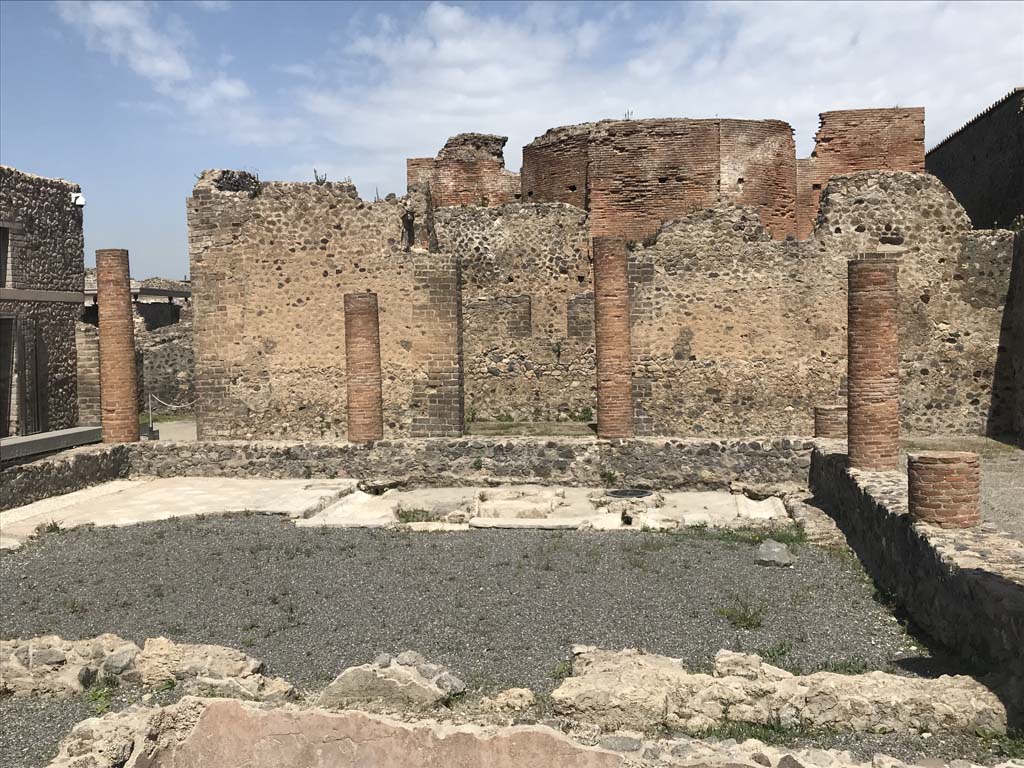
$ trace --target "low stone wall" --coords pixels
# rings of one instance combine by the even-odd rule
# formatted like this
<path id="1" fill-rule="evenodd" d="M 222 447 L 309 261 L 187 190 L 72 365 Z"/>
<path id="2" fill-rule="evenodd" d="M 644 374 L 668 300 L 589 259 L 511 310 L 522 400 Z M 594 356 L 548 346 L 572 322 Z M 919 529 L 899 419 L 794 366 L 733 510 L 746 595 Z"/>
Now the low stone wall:
<path id="1" fill-rule="evenodd" d="M 801 438 L 774 438 L 737 440 L 646 438 L 621 441 L 601 441 L 590 438 L 465 438 L 451 439 L 433 438 L 378 442 L 364 446 L 342 443 L 272 443 L 268 442 L 146 443 L 132 446 L 129 471 L 133 475 L 178 476 L 253 476 L 283 478 L 320 478 L 349 477 L 414 486 L 434 486 L 521 483 L 701 489 L 721 489 L 736 485 L 765 490 L 787 483 L 806 484 L 812 442 Z"/>
<path id="2" fill-rule="evenodd" d="M 1018 727 L 1024 711 L 1024 653 L 1024 562 L 1019 558 L 1020 544 L 983 528 L 947 530 L 913 520 L 909 515 L 907 479 L 903 472 L 871 472 L 848 469 L 843 443 L 821 441 L 811 454 L 810 485 L 817 498 L 834 517 L 879 587 L 893 594 L 914 621 L 932 637 L 976 664 L 998 671 L 1001 678 L 1007 681 L 1017 678 L 1016 692 L 1011 695 Z"/>
<path id="3" fill-rule="evenodd" d="M 101 445 L 73 449 L 32 461 L 0 468 L 0 511 L 71 492 L 90 486 L 128 476 L 129 453 L 126 445 Z"/>
<path id="4" fill-rule="evenodd" d="M 602 441 L 591 438 L 429 438 L 374 442 L 369 444 L 282 442 L 142 442 L 117 446 L 100 445 L 75 449 L 0 470 L 0 511 L 123 477 L 152 476 L 164 477 L 181 476 L 293 478 L 357 478 L 380 484 L 416 487 L 457 486 L 520 483 L 705 490 L 730 489 L 772 494 L 790 484 L 806 485 L 812 441 L 801 438 L 771 438 L 738 440 L 641 438 L 622 441 Z"/>

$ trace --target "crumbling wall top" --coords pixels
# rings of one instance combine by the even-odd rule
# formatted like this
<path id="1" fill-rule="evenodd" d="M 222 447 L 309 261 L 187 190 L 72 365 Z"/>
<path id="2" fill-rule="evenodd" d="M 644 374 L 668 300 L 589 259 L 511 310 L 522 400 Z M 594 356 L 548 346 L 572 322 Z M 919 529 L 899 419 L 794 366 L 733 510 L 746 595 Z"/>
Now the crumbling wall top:
<path id="1" fill-rule="evenodd" d="M 503 149 L 508 140 L 508 137 L 489 134 L 473 133 L 462 133 L 449 138 L 438 154 L 438 159 L 463 160 L 495 159 L 503 163 Z"/>

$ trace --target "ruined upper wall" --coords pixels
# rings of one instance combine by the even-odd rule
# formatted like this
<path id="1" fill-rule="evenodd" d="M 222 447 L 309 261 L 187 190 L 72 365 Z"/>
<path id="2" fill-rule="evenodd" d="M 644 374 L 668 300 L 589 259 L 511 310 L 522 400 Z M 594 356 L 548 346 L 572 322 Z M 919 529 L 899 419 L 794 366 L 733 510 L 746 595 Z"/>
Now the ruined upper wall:
<path id="1" fill-rule="evenodd" d="M 797 162 L 797 238 L 804 239 L 811 235 L 817 215 L 821 192 L 830 178 L 859 171 L 882 170 L 921 172 L 925 171 L 924 138 L 924 108 L 889 108 L 823 112 L 819 117 L 819 129 L 815 137 L 815 148 L 810 157 Z"/>
<path id="2" fill-rule="evenodd" d="M 453 206 L 497 206 L 517 200 L 520 192 L 519 175 L 504 168 L 503 149 L 508 137 L 474 133 L 463 133 L 450 138 L 435 158 L 411 158 L 407 160 L 407 185 L 409 190 L 420 188 L 425 184 L 429 185 L 432 205 L 436 207 Z"/>
<path id="3" fill-rule="evenodd" d="M 524 200 L 534 202 L 560 201 L 583 207 L 589 211 L 592 235 L 620 235 L 637 242 L 653 235 L 663 223 L 724 201 L 757 206 L 767 230 L 778 239 L 793 233 L 795 225 L 795 153 L 791 126 L 781 121 L 659 119 L 606 121 L 552 129 L 524 148 L 522 177 Z"/>
<path id="4" fill-rule="evenodd" d="M 928 152 L 925 161 L 927 171 L 936 176 L 949 188 L 968 214 L 976 228 L 1008 227 L 1024 212 L 1024 100 L 1024 86 L 1014 90 Z"/>

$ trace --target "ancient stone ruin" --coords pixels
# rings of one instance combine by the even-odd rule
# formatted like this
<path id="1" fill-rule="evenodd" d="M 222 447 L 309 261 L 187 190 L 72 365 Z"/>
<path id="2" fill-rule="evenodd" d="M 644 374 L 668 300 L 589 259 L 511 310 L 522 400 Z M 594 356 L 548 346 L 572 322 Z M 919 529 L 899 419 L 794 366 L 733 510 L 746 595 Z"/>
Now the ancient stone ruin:
<path id="1" fill-rule="evenodd" d="M 91 289 L 81 266 L 81 219 L 74 186 L 3 169 L 0 425 L 0 664 L 0 764 L 11 754 L 58 768 L 394 766 L 848 768 L 1020 766 L 1024 720 L 1024 453 L 1024 248 L 1019 230 L 978 228 L 964 205 L 991 206 L 991 198 L 961 193 L 951 148 L 1006 130 L 1001 105 L 981 135 L 969 125 L 925 156 L 922 107 L 824 112 L 811 157 L 797 159 L 791 126 L 780 120 L 608 120 L 551 129 L 524 147 L 520 173 L 504 167 L 505 137 L 463 132 L 432 157 L 407 159 L 408 193 L 364 201 L 349 181 L 275 182 L 238 170 L 203 170 L 186 203 L 192 283 L 147 285 L 132 280 L 126 249 L 97 251 L 94 312 L 74 304 Z M 149 440 L 139 414 L 152 394 L 185 401 L 194 391 L 197 441 Z M 48 236 L 58 230 L 66 242 L 65 284 L 42 285 Z"/>

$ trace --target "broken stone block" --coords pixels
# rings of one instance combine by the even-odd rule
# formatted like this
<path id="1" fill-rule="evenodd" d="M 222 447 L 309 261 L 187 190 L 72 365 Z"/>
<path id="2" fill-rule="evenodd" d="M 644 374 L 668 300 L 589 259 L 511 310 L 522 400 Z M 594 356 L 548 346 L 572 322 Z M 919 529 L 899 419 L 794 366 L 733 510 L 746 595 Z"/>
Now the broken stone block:
<path id="1" fill-rule="evenodd" d="M 756 562 L 761 565 L 784 567 L 790 567 L 795 563 L 795 558 L 790 551 L 787 545 L 768 538 L 759 547 L 756 554 Z"/>

